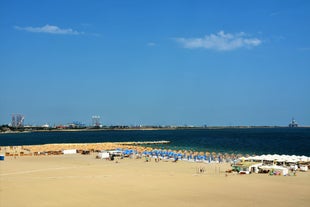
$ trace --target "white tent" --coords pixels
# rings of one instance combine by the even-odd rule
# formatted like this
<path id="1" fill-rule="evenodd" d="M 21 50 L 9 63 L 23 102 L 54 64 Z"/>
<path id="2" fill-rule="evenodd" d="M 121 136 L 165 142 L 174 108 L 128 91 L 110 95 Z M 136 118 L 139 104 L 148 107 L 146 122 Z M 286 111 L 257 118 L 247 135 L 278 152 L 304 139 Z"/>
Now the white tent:
<path id="1" fill-rule="evenodd" d="M 289 155 L 280 155 L 276 154 L 272 155 L 268 154 L 268 155 L 255 156 L 246 158 L 244 157 L 238 159 L 241 161 L 247 161 L 260 162 L 267 161 L 271 162 L 275 161 L 278 162 L 295 163 L 295 164 L 301 161 L 304 162 L 308 162 L 310 161 L 310 157 L 303 156 Z"/>
<path id="2" fill-rule="evenodd" d="M 75 149 L 67 149 L 69 150 L 64 150 L 62 151 L 64 155 L 65 154 L 76 154 L 77 152 L 77 150 Z"/>
<path id="3" fill-rule="evenodd" d="M 258 168 L 265 170 L 270 170 L 281 171 L 282 173 L 282 175 L 287 175 L 288 173 L 288 169 L 284 167 L 278 166 L 272 165 L 274 166 L 262 166 Z"/>
<path id="4" fill-rule="evenodd" d="M 100 159 L 105 159 L 109 158 L 109 152 L 105 151 L 101 151 L 103 152 L 98 153 L 97 157 Z"/>
<path id="5" fill-rule="evenodd" d="M 300 165 L 300 170 L 304 172 L 308 171 L 308 166 L 306 165 L 302 165 L 301 167 Z"/>

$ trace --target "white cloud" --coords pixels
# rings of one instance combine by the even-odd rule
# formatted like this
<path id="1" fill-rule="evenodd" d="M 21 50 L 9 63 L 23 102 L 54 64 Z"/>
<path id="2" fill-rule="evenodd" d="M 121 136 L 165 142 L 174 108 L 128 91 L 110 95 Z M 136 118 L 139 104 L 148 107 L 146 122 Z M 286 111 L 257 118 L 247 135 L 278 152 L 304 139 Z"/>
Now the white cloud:
<path id="1" fill-rule="evenodd" d="M 58 26 L 50 25 L 47 24 L 47 25 L 40 27 L 23 27 L 15 26 L 14 28 L 18 30 L 23 30 L 28 32 L 39 33 L 57 34 L 70 35 L 76 35 L 83 34 L 83 33 L 76 31 L 70 28 L 66 29 L 59 28 Z"/>
<path id="2" fill-rule="evenodd" d="M 147 46 L 152 47 L 156 46 L 156 43 L 152 42 L 148 42 L 147 45 Z"/>
<path id="3" fill-rule="evenodd" d="M 226 51 L 233 50 L 241 48 L 247 48 L 257 46 L 261 44 L 262 42 L 260 39 L 256 38 L 249 38 L 247 34 L 243 32 L 242 32 L 235 34 L 226 33 L 223 31 L 221 31 L 216 34 L 211 34 L 206 36 L 202 38 L 176 38 L 175 40 L 181 44 L 184 48 L 188 48 L 193 49 L 198 48 L 202 48 L 220 51 Z"/>

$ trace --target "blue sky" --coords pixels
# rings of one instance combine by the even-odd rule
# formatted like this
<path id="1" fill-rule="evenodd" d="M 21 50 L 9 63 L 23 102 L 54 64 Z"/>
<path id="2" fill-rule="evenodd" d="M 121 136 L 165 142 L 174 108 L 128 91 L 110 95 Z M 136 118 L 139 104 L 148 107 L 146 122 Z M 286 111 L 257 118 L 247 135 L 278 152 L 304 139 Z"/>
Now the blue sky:
<path id="1" fill-rule="evenodd" d="M 92 115 L 100 115 L 103 125 L 185 125 L 287 125 L 293 116 L 302 125 L 310 125 L 310 1 L 293 0 L 277 1 L 264 0 L 254 1 L 141 1 L 57 1 L 25 1 L 3 0 L 0 4 L 0 85 L 1 89 L 0 104 L 0 124 L 9 123 L 13 113 L 25 114 L 25 124 L 64 124 L 74 121 L 78 121 L 90 124 Z"/>

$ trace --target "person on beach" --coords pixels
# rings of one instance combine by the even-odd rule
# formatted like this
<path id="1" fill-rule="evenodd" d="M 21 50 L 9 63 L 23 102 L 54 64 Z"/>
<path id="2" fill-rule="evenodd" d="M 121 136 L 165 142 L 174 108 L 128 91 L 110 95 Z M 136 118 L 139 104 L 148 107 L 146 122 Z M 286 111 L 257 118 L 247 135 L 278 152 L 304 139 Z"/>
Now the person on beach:
<path id="1" fill-rule="evenodd" d="M 114 159 L 115 155 L 113 153 L 110 157 L 110 160 L 113 161 L 114 161 Z"/>
<path id="2" fill-rule="evenodd" d="M 196 170 L 197 174 L 203 174 L 205 172 L 205 168 L 200 166 L 200 168 L 199 166 Z"/>

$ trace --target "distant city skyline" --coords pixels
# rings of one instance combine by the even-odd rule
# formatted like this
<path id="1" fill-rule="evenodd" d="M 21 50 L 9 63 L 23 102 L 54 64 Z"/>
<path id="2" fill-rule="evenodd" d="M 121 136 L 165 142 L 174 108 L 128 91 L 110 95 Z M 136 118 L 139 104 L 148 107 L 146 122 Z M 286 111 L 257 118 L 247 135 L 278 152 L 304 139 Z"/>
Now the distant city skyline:
<path id="1" fill-rule="evenodd" d="M 263 0 L 252 1 L 236 0 L 208 1 L 198 0 L 144 1 L 140 0 L 126 1 L 119 0 L 113 1 L 65 1 L 57 0 L 35 1 L 16 1 L 2 0 L 0 4 L 0 69 L 1 73 L 0 80 L 1 93 L 0 100 L 0 124 L 7 124 L 11 122 L 11 115 L 20 113 L 25 116 L 24 124 L 66 124 L 76 120 L 91 125 L 93 115 L 99 115 L 102 125 L 143 125 L 246 126 L 287 126 L 293 117 L 302 126 L 310 126 L 310 25 L 310 1 L 304 0 L 272 1 Z"/>
<path id="2" fill-rule="evenodd" d="M 139 127 L 147 126 L 151 126 L 172 127 L 176 126 L 197 127 L 202 127 L 233 126 L 277 126 L 284 127 L 293 125 L 296 126 L 306 127 L 310 127 L 310 125 L 301 125 L 296 121 L 294 117 L 292 117 L 291 122 L 289 122 L 285 125 L 268 125 L 264 124 L 260 125 L 251 125 L 247 124 L 243 125 L 234 124 L 226 125 L 218 125 L 198 124 L 200 125 L 190 124 L 186 123 L 177 125 L 173 124 L 146 124 L 142 123 L 138 124 L 125 124 L 109 123 L 111 124 L 103 123 L 101 121 L 101 117 L 97 115 L 92 115 L 89 120 L 84 119 L 87 121 L 74 120 L 67 122 L 63 122 L 53 123 L 49 121 L 43 122 L 35 122 L 37 121 L 27 122 L 27 120 L 24 124 L 25 118 L 26 117 L 22 114 L 12 114 L 10 122 L 0 124 L 1 125 L 7 125 L 15 127 L 24 126 L 37 126 L 35 127 L 46 126 L 52 127 L 59 126 L 63 126 L 75 124 L 75 125 L 88 126 L 86 127 L 92 126 L 96 127 L 109 126 L 130 126 L 134 127 L 141 126 Z"/>

